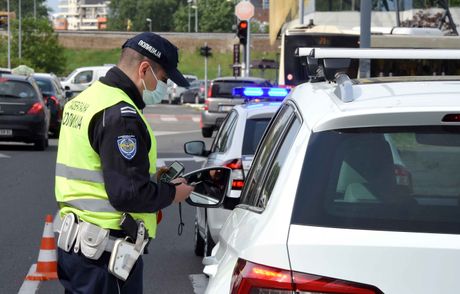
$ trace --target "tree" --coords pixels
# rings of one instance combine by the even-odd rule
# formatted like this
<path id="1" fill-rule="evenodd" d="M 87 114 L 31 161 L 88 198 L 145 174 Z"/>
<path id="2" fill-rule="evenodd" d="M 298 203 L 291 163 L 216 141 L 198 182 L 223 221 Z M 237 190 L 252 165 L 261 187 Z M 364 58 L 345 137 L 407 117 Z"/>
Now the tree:
<path id="1" fill-rule="evenodd" d="M 18 58 L 18 50 L 19 46 L 18 41 L 18 20 L 13 20 L 11 25 L 12 37 L 12 45 L 11 49 L 12 63 L 12 67 L 22 64 L 25 64 L 31 67 L 37 72 L 52 72 L 58 74 L 62 73 L 64 70 L 66 61 L 63 48 L 59 45 L 57 36 L 47 18 L 38 18 L 28 17 L 22 19 L 22 34 L 21 59 Z M 2 44 L 2 52 L 6 52 L 6 45 L 4 41 Z"/>
<path id="2" fill-rule="evenodd" d="M 198 0 L 198 27 L 199 32 L 232 32 L 232 26 L 235 21 L 234 10 L 234 6 L 233 2 L 218 0 Z M 174 15 L 174 26 L 176 31 L 188 31 L 188 6 L 186 3 L 182 3 Z M 194 31 L 194 18 L 195 12 L 192 8 L 191 13 L 191 31 Z"/>
<path id="3" fill-rule="evenodd" d="M 152 30 L 157 32 L 164 31 L 171 31 L 173 28 L 173 18 L 171 17 L 177 9 L 180 2 L 177 0 L 140 0 L 136 1 L 112 0 L 109 6 L 110 10 L 108 24 L 110 30 L 126 30 L 128 19 L 132 21 L 132 30 L 137 31 L 148 31 L 148 24 L 145 19 L 149 18 L 152 20 Z"/>
<path id="4" fill-rule="evenodd" d="M 46 5 L 46 0 L 21 0 L 21 11 L 22 17 L 34 17 L 34 4 L 35 2 L 36 18 L 43 17 L 47 17 L 49 8 Z M 19 1 L 10 1 L 10 11 L 15 11 L 17 19 L 19 16 L 18 11 L 18 7 Z M 7 0 L 0 0 L 0 11 L 7 11 Z"/>

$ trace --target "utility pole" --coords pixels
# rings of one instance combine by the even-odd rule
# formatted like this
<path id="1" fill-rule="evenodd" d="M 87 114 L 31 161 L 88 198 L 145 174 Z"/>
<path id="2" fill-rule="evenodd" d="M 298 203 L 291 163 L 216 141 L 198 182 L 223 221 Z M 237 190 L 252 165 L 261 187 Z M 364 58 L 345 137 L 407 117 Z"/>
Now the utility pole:
<path id="1" fill-rule="evenodd" d="M 7 0 L 7 14 L 8 12 L 7 21 L 8 39 L 8 59 L 8 67 L 10 70 L 11 66 L 11 38 L 10 21 L 10 4 L 9 0 Z"/>
<path id="2" fill-rule="evenodd" d="M 370 33 L 371 17 L 372 1 L 366 0 L 361 0 L 360 5 L 360 48 L 370 48 Z M 360 59 L 359 64 L 359 78 L 365 78 L 370 77 L 370 59 Z"/>
<path id="3" fill-rule="evenodd" d="M 191 27 L 191 4 L 192 0 L 187 0 L 188 4 L 188 33 L 190 33 Z"/>
<path id="4" fill-rule="evenodd" d="M 18 9 L 19 15 L 19 24 L 18 41 L 18 58 L 21 59 L 22 57 L 22 23 L 21 6 L 21 0 L 19 0 L 18 5 L 19 5 Z"/>
<path id="5" fill-rule="evenodd" d="M 247 41 L 247 43 L 245 47 L 246 51 L 245 58 L 246 58 L 245 63 L 246 64 L 245 71 L 245 76 L 248 77 L 250 76 L 250 51 L 251 37 L 251 33 L 250 28 L 251 30 L 250 19 L 251 21 L 250 17 L 247 22 L 248 26 Z"/>
<path id="6" fill-rule="evenodd" d="M 303 25 L 304 23 L 304 0 L 299 0 L 299 21 L 300 25 Z"/>
<path id="7" fill-rule="evenodd" d="M 194 0 L 195 2 L 195 31 L 197 34 L 198 30 L 198 0 Z"/>

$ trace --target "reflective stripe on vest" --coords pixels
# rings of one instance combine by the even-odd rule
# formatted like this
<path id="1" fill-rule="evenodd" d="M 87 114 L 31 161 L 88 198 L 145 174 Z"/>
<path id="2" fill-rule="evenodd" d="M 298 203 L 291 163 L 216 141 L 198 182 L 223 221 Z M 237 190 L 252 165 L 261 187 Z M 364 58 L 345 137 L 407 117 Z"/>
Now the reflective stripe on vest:
<path id="1" fill-rule="evenodd" d="M 68 205 L 78 209 L 83 210 L 94 212 L 119 212 L 112 206 L 108 200 L 100 199 L 75 199 L 73 200 L 68 200 L 64 202 L 60 202 L 64 205 Z"/>
<path id="2" fill-rule="evenodd" d="M 102 171 L 95 171 L 78 168 L 68 166 L 68 165 L 57 163 L 56 166 L 56 176 L 60 176 L 70 180 L 78 180 L 91 182 L 98 183 L 104 183 Z"/>

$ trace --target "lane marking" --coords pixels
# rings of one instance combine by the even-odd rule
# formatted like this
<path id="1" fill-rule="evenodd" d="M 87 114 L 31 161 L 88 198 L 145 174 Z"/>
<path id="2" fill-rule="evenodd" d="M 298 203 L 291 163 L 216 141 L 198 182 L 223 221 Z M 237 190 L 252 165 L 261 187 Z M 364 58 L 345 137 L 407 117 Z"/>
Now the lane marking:
<path id="1" fill-rule="evenodd" d="M 182 134 L 197 133 L 201 132 L 201 130 L 183 131 L 156 131 L 154 130 L 153 132 L 155 136 L 155 137 L 160 136 L 174 135 L 178 134 Z"/>
<path id="2" fill-rule="evenodd" d="M 193 288 L 195 294 L 202 294 L 205 292 L 208 282 L 208 278 L 203 274 L 192 274 L 188 276 L 192 284 Z"/>
<path id="3" fill-rule="evenodd" d="M 24 281 L 19 290 L 18 294 L 33 294 L 37 293 L 39 287 L 40 281 L 38 281 L 24 280 Z M 36 264 L 32 264 L 27 275 L 25 276 L 28 276 L 36 272 Z"/>
<path id="4" fill-rule="evenodd" d="M 192 117 L 192 120 L 195 122 L 200 122 L 200 120 L 201 120 L 199 116 L 196 116 Z"/>
<path id="5" fill-rule="evenodd" d="M 160 120 L 163 121 L 175 122 L 179 120 L 173 115 L 160 115 Z"/>

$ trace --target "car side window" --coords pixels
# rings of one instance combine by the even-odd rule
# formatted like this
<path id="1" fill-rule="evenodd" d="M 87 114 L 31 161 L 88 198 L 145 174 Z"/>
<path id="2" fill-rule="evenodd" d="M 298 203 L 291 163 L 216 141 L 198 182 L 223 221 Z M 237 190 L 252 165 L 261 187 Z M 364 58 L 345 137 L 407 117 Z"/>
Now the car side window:
<path id="1" fill-rule="evenodd" d="M 92 81 L 93 77 L 93 71 L 83 71 L 76 75 L 75 79 L 75 83 L 80 84 L 88 83 Z"/>
<path id="2" fill-rule="evenodd" d="M 259 197 L 255 199 L 255 206 L 261 208 L 265 208 L 271 195 L 273 189 L 278 178 L 281 168 L 284 164 L 298 132 L 301 126 L 300 119 L 294 118 L 284 138 L 280 144 L 274 157 L 267 166 L 268 171 Z"/>
<path id="3" fill-rule="evenodd" d="M 224 122 L 219 131 L 215 139 L 211 148 L 211 153 L 218 152 L 225 152 L 228 148 L 230 146 L 231 140 L 233 136 L 233 131 L 236 126 L 237 119 L 238 115 L 237 115 L 236 111 L 231 111 Z"/>
<path id="4" fill-rule="evenodd" d="M 262 181 L 267 170 L 266 165 L 272 154 L 277 148 L 278 143 L 293 117 L 294 113 L 293 107 L 289 105 L 284 105 L 278 112 L 268 127 L 266 132 L 259 146 L 246 181 L 246 184 L 244 189 L 241 203 L 253 206 L 257 203 L 254 202 L 260 192 Z"/>

